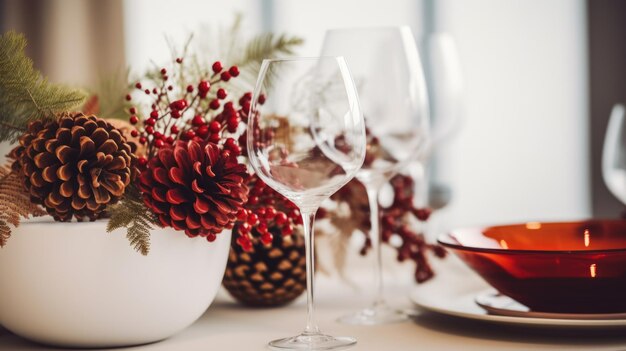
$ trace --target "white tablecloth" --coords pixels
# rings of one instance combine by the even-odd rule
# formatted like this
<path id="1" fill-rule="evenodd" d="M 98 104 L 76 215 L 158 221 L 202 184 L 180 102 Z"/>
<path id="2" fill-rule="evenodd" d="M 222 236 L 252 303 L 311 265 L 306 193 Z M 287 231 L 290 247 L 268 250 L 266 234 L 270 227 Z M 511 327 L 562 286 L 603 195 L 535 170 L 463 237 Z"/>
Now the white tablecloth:
<path id="1" fill-rule="evenodd" d="M 478 351 L 507 350 L 626 350 L 626 331 L 609 333 L 571 331 L 543 330 L 509 327 L 464 320 L 423 312 L 410 322 L 377 326 L 350 326 L 338 324 L 335 320 L 338 316 L 365 305 L 368 297 L 357 293 L 336 279 L 320 275 L 318 279 L 317 313 L 321 329 L 331 334 L 353 336 L 358 339 L 358 345 L 350 349 L 355 351 L 384 350 L 400 351 L 409 350 L 474 350 Z M 213 350 L 236 351 L 264 350 L 269 340 L 297 334 L 305 323 L 305 301 L 301 298 L 295 303 L 282 308 L 262 309 L 245 308 L 236 303 L 223 291 L 206 313 L 188 329 L 169 339 L 158 343 L 129 348 L 121 348 L 115 350 L 178 351 Z M 0 350 L 60 350 L 30 343 L 0 328 Z M 393 305 L 400 308 L 414 308 L 407 296 L 411 286 L 390 286 L 388 292 Z"/>

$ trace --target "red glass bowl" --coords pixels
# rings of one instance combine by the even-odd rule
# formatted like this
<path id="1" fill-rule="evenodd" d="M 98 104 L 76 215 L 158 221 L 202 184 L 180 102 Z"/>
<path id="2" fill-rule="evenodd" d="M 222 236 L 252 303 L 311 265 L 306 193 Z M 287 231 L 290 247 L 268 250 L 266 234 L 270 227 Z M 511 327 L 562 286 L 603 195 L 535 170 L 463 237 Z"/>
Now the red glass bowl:
<path id="1" fill-rule="evenodd" d="M 452 251 L 491 285 L 502 293 L 514 299 L 535 311 L 573 313 L 615 313 L 626 312 L 626 220 L 589 220 L 574 222 L 547 223 L 533 222 L 522 224 L 498 226 L 476 229 L 460 229 L 441 236 L 438 241 L 442 245 Z"/>

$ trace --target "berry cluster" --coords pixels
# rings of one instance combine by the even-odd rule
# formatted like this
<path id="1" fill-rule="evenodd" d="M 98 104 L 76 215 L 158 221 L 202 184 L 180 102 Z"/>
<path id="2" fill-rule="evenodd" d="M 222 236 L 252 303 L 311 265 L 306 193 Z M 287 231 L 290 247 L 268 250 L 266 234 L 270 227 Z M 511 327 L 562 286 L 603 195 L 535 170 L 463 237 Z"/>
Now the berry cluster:
<path id="1" fill-rule="evenodd" d="M 158 73 L 152 75 L 148 82 L 136 82 L 133 88 L 150 98 L 148 111 L 140 111 L 135 105 L 129 108 L 129 122 L 137 127 L 131 131 L 131 136 L 139 138 L 139 143 L 145 145 L 147 156 L 139 159 L 140 166 L 145 166 L 158 149 L 174 144 L 176 140 L 192 140 L 209 142 L 221 145 L 235 155 L 241 155 L 241 148 L 235 138 L 227 138 L 224 133 L 234 134 L 238 132 L 243 115 L 247 115 L 251 93 L 245 93 L 237 107 L 232 101 L 225 101 L 228 97 L 228 93 L 224 86 L 228 81 L 239 76 L 239 68 L 235 66 L 225 69 L 220 61 L 213 62 L 210 71 L 203 74 L 199 80 L 192 84 L 183 84 L 185 71 L 183 58 L 178 58 L 174 61 L 178 67 L 174 67 L 171 73 L 165 68 L 161 68 Z M 126 101 L 142 103 L 142 98 L 130 93 L 126 95 Z"/>
<path id="2" fill-rule="evenodd" d="M 237 214 L 238 220 L 234 228 L 234 232 L 238 233 L 237 243 L 246 251 L 252 251 L 253 247 L 253 239 L 257 236 L 264 245 L 271 245 L 273 238 L 272 232 L 281 234 L 287 236 L 293 234 L 296 226 L 302 224 L 302 218 L 297 206 L 267 185 L 259 178 L 255 175 L 252 175 L 248 184 L 250 188 L 248 200 L 244 207 Z"/>
<path id="3" fill-rule="evenodd" d="M 192 75 L 186 73 L 182 58 L 177 58 L 170 73 L 165 67 L 147 77 L 146 81 L 136 82 L 133 88 L 140 96 L 127 95 L 126 100 L 135 103 L 129 110 L 129 122 L 136 127 L 131 132 L 147 150 L 146 156 L 139 159 L 139 164 L 145 173 L 152 171 L 149 166 L 159 162 L 148 162 L 156 157 L 172 164 L 170 152 L 160 153 L 164 149 L 174 149 L 178 143 L 197 143 L 201 145 L 217 145 L 221 151 L 220 158 L 238 157 L 247 158 L 246 141 L 246 125 L 248 121 L 252 97 L 249 91 L 234 99 L 226 88 L 229 82 L 240 75 L 237 65 L 225 69 L 221 62 L 214 62 L 208 71 L 191 84 L 185 83 L 185 78 Z M 244 201 L 239 205 L 232 222 L 225 222 L 222 228 L 233 228 L 237 243 L 246 251 L 252 251 L 254 238 L 266 245 L 272 244 L 272 232 L 290 236 L 301 222 L 300 213 L 295 205 L 266 185 L 256 176 L 246 177 L 241 187 L 247 191 L 239 197 Z M 227 214 L 221 213 L 227 205 L 219 206 L 210 213 L 197 206 L 187 206 L 185 211 L 179 208 L 184 205 L 184 198 L 170 197 L 144 193 L 144 201 L 160 218 L 163 225 L 171 225 L 189 234 L 206 236 L 208 240 L 216 237 L 210 216 L 224 221 Z M 143 191 L 150 191 L 152 181 L 159 182 L 160 178 L 144 173 Z M 176 207 L 178 212 L 172 215 L 163 211 L 164 204 Z M 145 112 L 138 108 L 147 95 L 150 99 Z M 260 96 L 257 103 L 263 104 L 266 97 Z M 234 165 L 220 173 L 231 172 Z M 255 130 L 255 133 L 272 133 L 267 131 Z M 271 142 L 272 135 L 267 135 L 267 142 Z M 196 189 L 193 196 L 198 196 L 200 189 Z M 198 224 L 197 218 L 207 220 Z M 216 174 L 213 180 L 219 179 L 220 174 Z M 183 211 L 187 217 L 183 222 Z M 228 175 L 225 180 L 233 180 Z M 181 177 L 181 181 L 190 177 Z M 232 206 L 234 201 L 227 201 Z"/>
<path id="4" fill-rule="evenodd" d="M 393 203 L 389 207 L 380 209 L 381 215 L 381 230 L 382 242 L 390 245 L 391 239 L 395 234 L 401 241 L 400 246 L 393 246 L 397 251 L 397 259 L 401 262 L 411 259 L 415 264 L 415 281 L 422 282 L 428 280 L 434 274 L 427 257 L 427 252 L 432 251 L 437 257 L 443 257 L 446 253 L 442 247 L 426 242 L 423 234 L 412 229 L 410 225 L 411 217 L 423 222 L 429 219 L 431 212 L 429 208 L 418 208 L 413 205 L 414 189 L 414 182 L 411 177 L 399 174 L 393 177 L 390 182 L 394 191 Z M 369 207 L 364 188 L 360 182 L 353 180 L 331 197 L 334 201 L 349 203 L 352 212 L 350 220 L 354 220 L 356 228 L 365 233 L 369 233 L 370 228 Z M 360 252 L 363 255 L 367 254 L 372 245 L 368 234 L 365 243 Z M 327 214 L 332 216 L 332 212 Z"/>

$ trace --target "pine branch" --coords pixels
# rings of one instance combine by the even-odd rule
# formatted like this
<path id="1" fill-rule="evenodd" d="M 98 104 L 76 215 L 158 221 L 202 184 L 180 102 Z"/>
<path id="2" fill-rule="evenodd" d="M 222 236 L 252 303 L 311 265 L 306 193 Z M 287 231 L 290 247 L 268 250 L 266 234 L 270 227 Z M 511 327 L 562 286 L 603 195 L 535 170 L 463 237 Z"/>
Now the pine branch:
<path id="1" fill-rule="evenodd" d="M 29 195 L 24 189 L 18 173 L 12 171 L 7 167 L 0 167 L 0 247 L 5 246 L 11 234 L 11 227 L 18 228 L 20 221 L 20 217 L 28 218 L 29 215 L 36 216 L 41 216 L 47 214 L 40 207 L 30 202 Z"/>
<path id="2" fill-rule="evenodd" d="M 236 60 L 235 64 L 239 66 L 243 80 L 249 82 L 253 85 L 256 81 L 263 59 L 274 58 L 281 56 L 289 56 L 294 54 L 295 48 L 303 43 L 303 39 L 296 37 L 290 37 L 284 34 L 277 35 L 273 33 L 264 33 L 254 37 L 247 42 L 243 55 Z M 271 84 L 273 78 L 276 72 L 269 72 L 266 80 L 266 84 Z"/>
<path id="3" fill-rule="evenodd" d="M 123 201 L 111 208 L 110 212 L 111 216 L 107 225 L 107 232 L 111 232 L 120 228 L 126 228 L 127 232 L 127 237 L 132 247 L 143 255 L 148 255 L 150 248 L 150 231 L 159 224 L 153 213 L 144 204 L 141 198 L 140 192 L 133 186 L 129 186 L 125 194 Z"/>
<path id="4" fill-rule="evenodd" d="M 30 121 L 37 119 L 53 118 L 54 114 L 71 110 L 80 105 L 86 97 L 82 91 L 55 84 L 49 83 L 33 66 L 32 60 L 26 56 L 25 49 L 27 42 L 24 35 L 11 31 L 0 36 L 0 120 L 3 124 L 3 128 L 0 128 L 0 141 L 12 140 L 20 134 Z"/>
<path id="5" fill-rule="evenodd" d="M 131 104 L 123 98 L 125 90 L 128 90 L 129 83 L 129 69 L 117 69 L 115 71 L 100 75 L 98 83 L 90 93 L 97 98 L 98 111 L 87 111 L 108 119 L 115 119 L 128 120 L 127 110 Z M 86 104 L 83 108 L 83 112 L 88 112 L 84 109 L 90 106 Z"/>

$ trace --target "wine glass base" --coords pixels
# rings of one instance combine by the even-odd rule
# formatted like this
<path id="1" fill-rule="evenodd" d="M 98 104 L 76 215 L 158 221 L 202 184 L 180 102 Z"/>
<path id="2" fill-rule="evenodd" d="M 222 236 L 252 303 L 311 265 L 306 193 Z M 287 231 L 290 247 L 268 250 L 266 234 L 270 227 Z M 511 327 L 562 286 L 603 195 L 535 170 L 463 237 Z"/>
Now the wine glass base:
<path id="1" fill-rule="evenodd" d="M 351 337 L 336 337 L 319 333 L 311 334 L 304 333 L 297 336 L 271 341 L 269 345 L 270 348 L 276 350 L 334 350 L 343 349 L 356 344 L 356 339 Z"/>
<path id="2" fill-rule="evenodd" d="M 375 325 L 397 323 L 406 321 L 410 318 L 406 313 L 392 308 L 385 304 L 381 304 L 338 318 L 339 323 L 354 325 Z"/>

